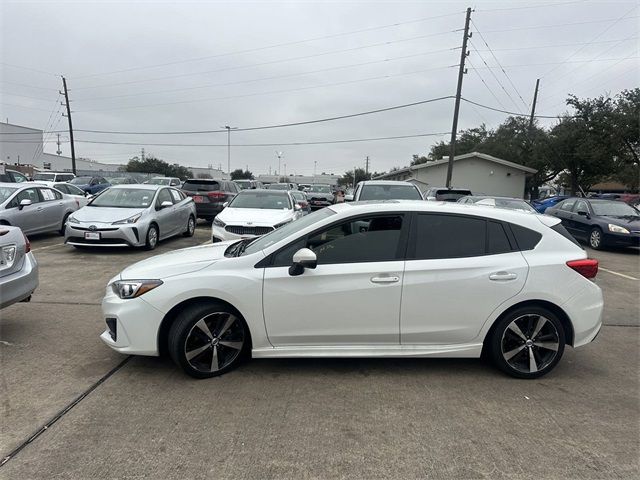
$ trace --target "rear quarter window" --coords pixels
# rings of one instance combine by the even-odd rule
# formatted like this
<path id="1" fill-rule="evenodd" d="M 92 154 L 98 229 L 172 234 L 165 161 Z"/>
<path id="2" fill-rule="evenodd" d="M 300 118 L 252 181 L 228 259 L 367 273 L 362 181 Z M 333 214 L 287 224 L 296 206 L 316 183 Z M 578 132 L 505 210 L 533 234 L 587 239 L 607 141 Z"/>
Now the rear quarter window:
<path id="1" fill-rule="evenodd" d="M 561 223 L 558 223 L 550 228 L 581 248 L 583 247 L 576 240 L 566 229 Z"/>
<path id="2" fill-rule="evenodd" d="M 520 226 L 521 225 L 509 224 L 512 231 L 519 249 L 523 251 L 528 250 L 533 250 L 540 241 L 542 237 L 540 233 L 530 229 Z"/>

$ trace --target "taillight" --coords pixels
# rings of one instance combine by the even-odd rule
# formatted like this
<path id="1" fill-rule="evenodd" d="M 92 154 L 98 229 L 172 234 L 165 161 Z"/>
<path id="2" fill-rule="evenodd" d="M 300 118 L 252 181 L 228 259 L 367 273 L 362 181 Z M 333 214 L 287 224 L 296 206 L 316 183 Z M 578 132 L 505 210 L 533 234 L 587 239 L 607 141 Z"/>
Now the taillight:
<path id="1" fill-rule="evenodd" d="M 225 192 L 219 191 L 211 191 L 206 193 L 209 198 L 225 198 L 226 196 Z"/>
<path id="2" fill-rule="evenodd" d="M 598 260 L 594 259 L 583 259 L 577 260 L 569 261 L 565 264 L 588 279 L 595 278 L 597 274 L 598 270 Z"/>
<path id="3" fill-rule="evenodd" d="M 30 252 L 31 251 L 31 247 L 30 242 L 25 234 L 23 233 L 24 238 L 25 242 L 25 254 Z"/>

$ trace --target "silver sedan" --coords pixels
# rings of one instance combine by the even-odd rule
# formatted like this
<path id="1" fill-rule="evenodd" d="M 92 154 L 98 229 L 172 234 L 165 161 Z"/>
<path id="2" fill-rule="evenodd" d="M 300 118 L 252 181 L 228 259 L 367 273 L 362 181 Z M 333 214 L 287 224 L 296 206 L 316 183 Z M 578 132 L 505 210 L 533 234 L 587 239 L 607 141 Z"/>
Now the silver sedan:
<path id="1" fill-rule="evenodd" d="M 25 234 L 35 234 L 56 231 L 64 234 L 64 226 L 69 215 L 76 211 L 79 207 L 79 203 L 73 197 L 66 195 L 54 188 L 29 182 L 22 183 L 0 183 L 0 225 L 8 225 L 20 227 Z"/>
<path id="2" fill-rule="evenodd" d="M 88 204 L 69 217 L 65 232 L 65 243 L 77 247 L 95 246 L 110 247 L 144 247 L 152 251 L 157 245 L 158 241 L 177 235 L 193 236 L 195 231 L 196 209 L 193 200 L 178 189 L 159 185 L 123 185 L 111 187 L 97 195 Z"/>
<path id="3" fill-rule="evenodd" d="M 29 301 L 34 290 L 38 287 L 39 279 L 37 262 L 31 251 L 28 239 L 18 227 L 0 226 L 0 309 L 21 301 Z"/>

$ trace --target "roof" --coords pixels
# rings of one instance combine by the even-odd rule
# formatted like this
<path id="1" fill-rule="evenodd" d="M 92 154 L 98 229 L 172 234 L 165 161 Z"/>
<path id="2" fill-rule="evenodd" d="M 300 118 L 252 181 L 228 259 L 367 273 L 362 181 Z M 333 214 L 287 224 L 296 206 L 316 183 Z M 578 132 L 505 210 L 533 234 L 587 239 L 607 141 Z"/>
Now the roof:
<path id="1" fill-rule="evenodd" d="M 108 188 L 111 189 L 140 189 L 153 190 L 157 190 L 164 187 L 168 187 L 167 185 L 149 184 L 117 184 L 119 185 L 114 185 Z"/>
<path id="2" fill-rule="evenodd" d="M 479 158 L 491 162 L 499 164 L 523 171 L 523 172 L 532 174 L 537 173 L 537 170 L 532 168 L 479 152 L 472 152 L 467 154 L 459 155 L 454 157 L 454 162 L 474 158 Z M 436 166 L 448 163 L 448 159 L 443 158 L 441 159 L 420 164 L 393 171 L 383 175 L 376 177 L 376 179 L 383 179 L 386 177 L 391 177 L 401 173 L 404 173 L 426 168 L 430 168 Z"/>
<path id="3" fill-rule="evenodd" d="M 364 185 L 399 185 L 404 186 L 413 185 L 406 181 L 381 180 L 369 180 L 360 182 L 358 182 Z"/>

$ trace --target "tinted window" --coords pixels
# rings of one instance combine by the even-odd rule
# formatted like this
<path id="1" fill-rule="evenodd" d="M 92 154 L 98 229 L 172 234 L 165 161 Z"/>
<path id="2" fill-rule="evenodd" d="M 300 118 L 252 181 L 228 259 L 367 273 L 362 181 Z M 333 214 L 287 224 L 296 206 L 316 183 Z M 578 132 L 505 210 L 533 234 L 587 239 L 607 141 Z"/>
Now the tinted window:
<path id="1" fill-rule="evenodd" d="M 584 200 L 578 200 L 575 205 L 574 210 L 576 213 L 579 212 L 584 212 L 588 213 L 589 211 L 587 204 Z"/>
<path id="2" fill-rule="evenodd" d="M 414 259 L 435 259 L 468 257 L 484 255 L 486 248 L 486 221 L 482 219 L 462 216 L 421 214 L 417 216 L 415 254 Z"/>
<path id="3" fill-rule="evenodd" d="M 359 200 L 405 200 L 423 200 L 417 189 L 412 184 L 407 185 L 364 185 L 360 195 Z"/>
<path id="4" fill-rule="evenodd" d="M 168 202 L 173 203 L 173 202 L 169 189 L 165 188 L 164 188 L 162 189 L 161 189 L 158 195 L 156 202 L 156 208 L 159 208 L 162 204 L 164 202 Z"/>
<path id="5" fill-rule="evenodd" d="M 512 251 L 510 242 L 502 224 L 492 221 L 488 221 L 488 237 L 487 254 L 498 254 Z"/>
<path id="6" fill-rule="evenodd" d="M 555 231 L 576 245 L 581 247 L 582 248 L 578 242 L 575 239 L 566 229 L 561 223 L 556 224 L 550 228 Z"/>
<path id="7" fill-rule="evenodd" d="M 66 194 L 68 194 L 73 193 L 69 190 L 69 186 L 65 184 L 55 184 L 54 187 L 58 190 Z"/>
<path id="8" fill-rule="evenodd" d="M 402 215 L 379 216 L 346 221 L 331 226 L 306 238 L 293 243 L 278 253 L 275 258 L 277 266 L 291 265 L 293 254 L 300 248 L 307 247 L 316 253 L 319 265 L 327 264 L 371 262 L 391 261 L 398 258 L 397 256 L 403 220 Z"/>
<path id="9" fill-rule="evenodd" d="M 435 195 L 436 200 L 441 201 L 447 201 L 454 202 L 458 200 L 458 199 L 462 197 L 471 195 L 472 192 L 468 190 L 444 189 L 436 190 Z"/>
<path id="10" fill-rule="evenodd" d="M 216 191 L 220 190 L 220 184 L 218 181 L 196 180 L 186 180 L 183 186 L 183 189 L 189 191 L 201 191 L 205 192 L 212 191 Z"/>
<path id="11" fill-rule="evenodd" d="M 571 211 L 575 202 L 574 198 L 570 200 L 566 200 L 564 201 L 559 204 L 559 208 L 564 211 Z"/>
<path id="12" fill-rule="evenodd" d="M 518 225 L 512 224 L 510 226 L 520 250 L 530 250 L 534 248 L 538 243 L 542 237 L 540 233 Z"/>

